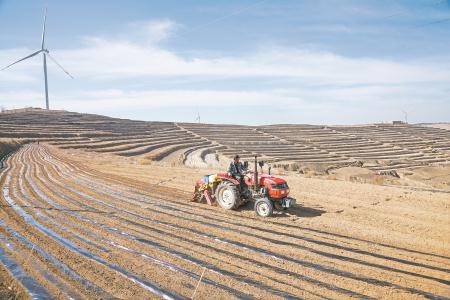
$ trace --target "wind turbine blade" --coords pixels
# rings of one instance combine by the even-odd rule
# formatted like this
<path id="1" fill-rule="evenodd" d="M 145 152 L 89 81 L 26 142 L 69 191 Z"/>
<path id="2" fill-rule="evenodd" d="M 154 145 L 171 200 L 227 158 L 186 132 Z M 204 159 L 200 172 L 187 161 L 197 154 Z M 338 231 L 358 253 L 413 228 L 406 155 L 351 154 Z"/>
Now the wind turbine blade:
<path id="1" fill-rule="evenodd" d="M 1 69 L 2 71 L 8 68 L 13 65 L 18 63 L 22 61 L 32 57 L 40 53 L 41 52 L 43 51 L 41 50 L 39 50 L 23 58 L 18 60 L 11 64 Z"/>
<path id="2" fill-rule="evenodd" d="M 43 25 L 42 36 L 41 49 L 44 50 L 45 40 L 46 23 L 47 9 L 47 8 L 46 6 L 44 13 L 44 18 Z"/>
<path id="3" fill-rule="evenodd" d="M 70 77 L 73 79 L 74 77 L 66 70 L 48 53 L 45 54 L 57 65 L 57 66 L 61 68 L 63 72 L 64 72 Z"/>

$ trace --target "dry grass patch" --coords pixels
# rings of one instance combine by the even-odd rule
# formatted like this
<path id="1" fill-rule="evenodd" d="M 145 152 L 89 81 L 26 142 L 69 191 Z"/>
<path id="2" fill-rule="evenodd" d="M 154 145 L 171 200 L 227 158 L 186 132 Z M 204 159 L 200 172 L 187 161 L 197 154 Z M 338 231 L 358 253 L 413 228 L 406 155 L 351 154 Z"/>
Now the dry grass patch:
<path id="1" fill-rule="evenodd" d="M 21 288 L 14 279 L 12 279 L 8 272 L 4 269 L 2 265 L 0 265 L 0 299 L 14 300 L 17 299 L 25 299 L 27 298 Z"/>
<path id="2" fill-rule="evenodd" d="M 4 157 L 6 155 L 18 149 L 23 144 L 27 141 L 20 139 L 0 138 L 0 159 Z"/>

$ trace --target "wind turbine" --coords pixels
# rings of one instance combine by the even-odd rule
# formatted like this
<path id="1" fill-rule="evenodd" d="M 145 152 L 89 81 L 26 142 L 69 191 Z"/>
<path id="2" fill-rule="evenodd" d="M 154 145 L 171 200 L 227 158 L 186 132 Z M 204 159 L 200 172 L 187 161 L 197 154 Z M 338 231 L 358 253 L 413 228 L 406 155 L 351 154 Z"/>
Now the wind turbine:
<path id="1" fill-rule="evenodd" d="M 404 113 L 405 121 L 406 125 L 408 122 L 408 115 L 407 111 L 406 111 L 402 109 L 403 114 Z"/>
<path id="2" fill-rule="evenodd" d="M 63 72 L 73 79 L 73 76 L 66 70 L 49 54 L 49 50 L 45 48 L 45 38 L 46 24 L 47 8 L 45 8 L 43 26 L 42 32 L 41 49 L 21 59 L 20 59 L 1 69 L 2 71 L 12 66 L 13 65 L 32 57 L 33 57 L 41 53 L 43 54 L 43 64 L 45 84 L 46 109 L 49 110 L 48 84 L 47 73 L 47 56 L 60 68 L 61 68 Z"/>

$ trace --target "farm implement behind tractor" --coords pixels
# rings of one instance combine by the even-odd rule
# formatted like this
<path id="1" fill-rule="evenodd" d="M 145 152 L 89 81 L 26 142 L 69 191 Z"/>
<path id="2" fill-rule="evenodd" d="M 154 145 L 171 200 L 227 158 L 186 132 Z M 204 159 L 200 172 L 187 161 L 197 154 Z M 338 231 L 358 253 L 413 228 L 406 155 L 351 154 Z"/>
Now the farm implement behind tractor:
<path id="1" fill-rule="evenodd" d="M 263 168 L 264 164 L 263 160 L 258 163 L 257 156 L 255 156 L 253 171 L 248 171 L 242 175 L 232 177 L 227 173 L 219 173 L 205 176 L 196 182 L 195 187 L 193 201 L 200 202 L 205 202 L 210 205 L 214 205 L 216 203 L 224 209 L 231 210 L 239 207 L 250 201 L 254 202 L 254 209 L 257 215 L 264 217 L 268 217 L 272 215 L 274 207 L 277 210 L 286 210 L 296 204 L 296 200 L 288 196 L 290 191 L 286 181 L 284 179 L 270 175 L 270 167 L 269 174 L 258 174 L 258 165 Z M 243 167 L 248 168 L 248 162 L 245 162 Z"/>

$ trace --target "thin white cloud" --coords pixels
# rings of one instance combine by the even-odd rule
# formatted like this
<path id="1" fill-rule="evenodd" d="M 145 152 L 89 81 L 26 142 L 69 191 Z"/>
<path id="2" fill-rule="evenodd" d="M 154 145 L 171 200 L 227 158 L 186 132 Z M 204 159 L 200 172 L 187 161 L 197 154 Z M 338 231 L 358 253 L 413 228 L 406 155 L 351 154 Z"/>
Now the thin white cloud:
<path id="1" fill-rule="evenodd" d="M 155 20 L 157 21 L 138 22 L 132 23 L 129 39 L 121 38 L 89 37 L 84 39 L 84 46 L 73 49 L 52 49 L 59 61 L 77 77 L 89 79 L 122 79 L 146 76 L 212 76 L 232 78 L 249 77 L 275 77 L 295 79 L 308 84 L 348 84 L 352 85 L 369 84 L 399 84 L 415 82 L 450 82 L 450 64 L 447 60 L 440 64 L 433 64 L 429 62 L 411 61 L 400 62 L 379 58 L 346 57 L 323 51 L 276 47 L 261 47 L 252 53 L 232 56 L 226 55 L 211 57 L 198 55 L 187 58 L 175 52 L 164 48 L 158 43 L 170 36 L 170 33 L 179 25 L 170 20 Z M 8 70 L 9 80 L 24 80 L 32 70 L 36 71 L 37 60 L 22 63 Z M 0 53 L 0 66 L 33 50 L 19 49 L 2 49 Z M 148 39 L 134 39 L 133 37 L 143 33 Z M 0 75 L 6 77 L 6 72 Z"/>
<path id="2" fill-rule="evenodd" d="M 68 92 L 65 96 L 55 97 L 55 105 L 61 108 L 73 109 L 86 108 L 93 109 L 112 108 L 121 109 L 127 107 L 132 107 L 136 109 L 148 109 L 160 107 L 170 108 L 187 106 L 222 107 L 254 106 L 267 107 L 273 106 L 302 107 L 309 102 L 315 105 L 330 105 L 329 99 L 333 99 L 333 103 L 342 108 L 356 106 L 360 103 L 374 103 L 378 105 L 391 107 L 414 104 L 428 105 L 428 99 L 432 98 L 436 101 L 445 101 L 448 96 L 448 90 L 443 86 L 421 86 L 418 90 L 413 89 L 413 85 L 395 86 L 381 86 L 341 87 L 335 87 L 314 89 L 306 88 L 295 88 L 255 90 L 248 91 L 232 90 L 194 90 L 190 89 L 141 91 L 137 90 L 109 89 L 99 89 L 87 91 L 79 90 Z M 24 103 L 31 98 L 38 101 L 43 98 L 42 93 L 30 91 L 0 93 L 0 99 L 14 98 L 19 103 Z"/>
<path id="3" fill-rule="evenodd" d="M 0 70 L 0 84 L 0 88 L 9 83 L 14 82 L 32 82 L 37 80 L 35 76 L 38 70 L 37 68 L 40 66 L 42 72 L 42 55 L 37 56 L 12 66 L 4 70 Z M 0 49 L 0 69 L 2 69 L 12 63 L 36 51 L 37 49 L 14 48 L 12 49 Z"/>
<path id="4" fill-rule="evenodd" d="M 413 84 L 400 86 L 376 86 L 317 88 L 300 88 L 268 89 L 259 91 L 221 90 L 175 90 L 139 91 L 116 89 L 95 90 L 87 91 L 80 90 L 70 91 L 61 96 L 50 95 L 52 108 L 73 111 L 88 112 L 101 114 L 107 112 L 119 116 L 121 111 L 149 112 L 156 110 L 166 110 L 169 114 L 160 116 L 161 120 L 174 121 L 170 116 L 169 112 L 189 107 L 200 108 L 216 108 L 219 113 L 223 109 L 238 109 L 235 114 L 246 115 L 245 111 L 249 109 L 258 113 L 266 111 L 274 112 L 269 116 L 261 120 L 257 123 L 317 123 L 342 124 L 378 122 L 395 119 L 401 119 L 403 115 L 402 110 L 408 110 L 411 122 L 438 121 L 448 120 L 448 91 L 445 85 L 439 86 L 433 86 L 423 85 L 417 88 Z M 30 91 L 5 92 L 0 94 L 0 104 L 10 101 L 6 108 L 30 106 L 42 107 L 44 103 L 43 93 Z M 434 104 L 430 106 L 430 98 Z M 245 119 L 239 123 L 246 123 Z"/>
<path id="5" fill-rule="evenodd" d="M 160 19 L 156 20 L 139 21 L 133 22 L 129 25 L 131 33 L 135 35 L 143 41 L 151 44 L 158 43 L 167 39 L 173 34 L 175 30 L 181 26 L 181 25 L 172 20 L 168 19 Z"/>
<path id="6" fill-rule="evenodd" d="M 303 25 L 298 28 L 299 31 L 308 32 L 332 33 L 371 33 L 376 32 L 376 30 L 371 28 L 363 27 L 354 27 L 341 24 L 324 24 L 322 25 Z"/>
<path id="7" fill-rule="evenodd" d="M 269 91 L 261 92 L 253 91 L 245 92 L 241 91 L 193 90 L 171 90 L 149 91 L 127 91 L 116 89 L 100 90 L 85 92 L 80 92 L 70 96 L 63 97 L 58 99 L 58 105 L 62 107 L 69 107 L 72 109 L 82 109 L 88 107 L 95 110 L 107 107 L 110 108 L 120 109 L 132 107 L 135 109 L 149 109 L 159 107 L 173 108 L 183 106 L 235 107 L 242 106 L 265 106 L 274 102 L 280 105 L 287 104 L 294 102 L 298 99 L 293 96 L 289 96 Z"/>
<path id="8" fill-rule="evenodd" d="M 25 107 L 42 107 L 45 103 L 44 96 L 43 92 L 34 91 L 28 90 L 24 90 L 18 91 L 16 90 L 4 92 L 0 88 L 0 105 L 8 109 L 18 108 Z"/>
<path id="9" fill-rule="evenodd" d="M 146 46 L 128 41 L 111 40 L 99 38 L 91 38 L 87 47 L 70 50 L 56 50 L 61 61 L 68 68 L 77 76 L 93 79 L 115 79 L 145 76 L 220 76 L 229 78 L 250 77 L 271 77 L 296 78 L 311 84 L 395 84 L 413 82 L 438 81 L 449 81 L 450 75 L 450 68 L 448 64 L 435 65 L 416 62 L 396 62 L 388 60 L 372 58 L 353 58 L 340 56 L 332 53 L 288 48 L 273 48 L 261 49 L 250 54 L 238 56 L 204 57 L 185 58 L 172 51 L 161 48 L 156 45 Z"/>

